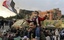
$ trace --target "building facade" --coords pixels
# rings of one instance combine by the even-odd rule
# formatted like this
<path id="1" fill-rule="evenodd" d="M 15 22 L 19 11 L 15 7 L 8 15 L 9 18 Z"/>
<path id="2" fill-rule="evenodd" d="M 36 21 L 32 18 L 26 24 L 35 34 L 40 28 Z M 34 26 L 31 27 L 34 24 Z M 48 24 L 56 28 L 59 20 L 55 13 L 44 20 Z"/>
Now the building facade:
<path id="1" fill-rule="evenodd" d="M 62 15 L 61 14 L 61 9 L 60 11 L 58 7 L 57 9 L 54 9 L 47 11 L 42 12 L 42 10 L 39 14 L 39 16 L 42 17 L 47 14 L 49 14 L 49 17 L 46 19 L 51 20 L 60 20 Z"/>

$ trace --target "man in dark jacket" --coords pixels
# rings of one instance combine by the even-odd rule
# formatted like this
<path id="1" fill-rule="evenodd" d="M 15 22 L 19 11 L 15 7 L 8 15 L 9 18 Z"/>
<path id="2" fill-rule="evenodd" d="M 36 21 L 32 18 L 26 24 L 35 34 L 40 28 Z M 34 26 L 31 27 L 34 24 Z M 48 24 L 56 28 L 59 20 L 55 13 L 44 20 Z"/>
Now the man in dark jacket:
<path id="1" fill-rule="evenodd" d="M 28 23 L 33 22 L 34 22 L 34 23 L 36 26 L 35 31 L 35 35 L 36 39 L 40 40 L 40 31 L 41 25 L 41 21 L 43 21 L 47 18 L 48 14 L 46 14 L 43 18 L 39 17 L 39 12 L 36 11 L 32 13 L 33 16 L 31 20 L 27 20 L 27 22 L 30 22 Z"/>
<path id="2" fill-rule="evenodd" d="M 3 30 L 4 28 L 4 20 L 2 18 L 1 22 L 1 26 Z"/>

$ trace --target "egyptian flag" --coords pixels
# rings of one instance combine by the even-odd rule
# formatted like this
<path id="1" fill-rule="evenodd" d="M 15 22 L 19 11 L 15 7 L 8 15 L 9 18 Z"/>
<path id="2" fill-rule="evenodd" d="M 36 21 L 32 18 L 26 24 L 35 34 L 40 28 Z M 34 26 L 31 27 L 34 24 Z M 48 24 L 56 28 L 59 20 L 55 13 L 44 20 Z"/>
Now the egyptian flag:
<path id="1" fill-rule="evenodd" d="M 16 9 L 14 8 L 15 4 L 13 0 L 4 0 L 3 4 L 2 5 L 13 12 L 17 13 Z"/>

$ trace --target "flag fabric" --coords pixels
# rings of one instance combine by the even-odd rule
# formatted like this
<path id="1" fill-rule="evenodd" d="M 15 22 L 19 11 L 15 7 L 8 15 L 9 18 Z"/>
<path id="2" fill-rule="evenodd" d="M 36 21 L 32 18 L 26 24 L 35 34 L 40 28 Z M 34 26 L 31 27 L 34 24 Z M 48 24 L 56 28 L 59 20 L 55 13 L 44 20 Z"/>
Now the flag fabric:
<path id="1" fill-rule="evenodd" d="M 3 6 L 7 8 L 12 11 L 13 11 L 11 6 L 10 5 L 12 0 L 6 0 L 3 2 Z"/>
<path id="2" fill-rule="evenodd" d="M 12 0 L 5 0 L 2 5 L 8 9 L 12 11 L 13 11 L 13 10 L 10 4 L 11 4 Z"/>
<path id="3" fill-rule="evenodd" d="M 7 3 L 6 5 L 6 1 L 4 1 L 3 4 L 4 7 L 8 8 Z"/>
<path id="4" fill-rule="evenodd" d="M 20 17 L 20 15 L 16 12 L 18 11 L 14 8 L 15 6 L 15 4 L 13 0 L 4 0 L 3 4 L 2 5 L 11 11 L 15 13 Z"/>

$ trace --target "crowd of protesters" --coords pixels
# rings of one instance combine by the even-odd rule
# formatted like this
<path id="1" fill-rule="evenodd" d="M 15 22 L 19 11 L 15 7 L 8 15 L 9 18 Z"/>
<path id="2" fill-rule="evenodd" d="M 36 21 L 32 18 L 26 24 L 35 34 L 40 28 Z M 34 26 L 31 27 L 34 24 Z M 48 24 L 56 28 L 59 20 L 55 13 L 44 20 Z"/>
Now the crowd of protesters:
<path id="1" fill-rule="evenodd" d="M 26 20 L 29 25 L 29 29 L 26 30 L 22 33 L 24 34 L 25 34 L 24 37 L 25 39 L 26 37 L 31 40 L 31 34 L 33 34 L 33 36 L 32 37 L 37 40 L 40 40 L 40 30 L 41 26 L 40 22 L 45 20 L 47 16 L 46 14 L 43 18 L 42 18 L 38 16 L 40 14 L 36 11 L 34 12 L 33 12 L 29 19 L 26 19 Z M 13 22 L 11 20 L 7 21 L 10 23 L 8 23 L 10 28 L 11 29 L 12 29 L 12 31 L 15 32 L 15 36 L 19 36 L 20 34 L 18 33 L 20 33 L 19 29 L 14 30 L 14 29 L 10 27 L 12 26 Z M 1 20 L 1 25 L 0 29 L 2 27 L 3 30 L 4 28 L 4 20 Z M 7 32 L 4 36 L 7 37 L 11 37 L 11 35 L 10 36 L 6 35 L 9 34 L 9 33 L 10 31 L 10 33 L 13 33 L 9 30 L 8 34 Z M 21 29 L 20 28 L 20 30 L 21 30 Z M 21 33 L 21 35 L 22 35 L 22 34 Z M 12 38 L 13 38 L 13 37 L 12 36 Z M 25 33 L 24 33 L 24 32 L 25 32 Z"/>
<path id="2" fill-rule="evenodd" d="M 42 33 L 43 31 L 42 37 L 44 34 L 44 40 L 60 40 L 60 30 L 59 32 L 60 28 L 58 31 L 57 27 L 56 29 L 51 28 L 51 29 L 44 28 L 46 29 L 43 28 L 43 29 Z"/>
<path id="3" fill-rule="evenodd" d="M 16 29 L 12 27 L 12 28 L 6 31 L 4 31 L 4 33 L 2 33 L 2 35 L 0 35 L 1 38 L 2 38 L 2 40 L 15 40 L 15 38 L 17 38 L 20 37 L 19 40 L 29 40 L 29 37 L 30 39 L 37 40 L 36 38 L 34 38 L 36 36 L 34 35 L 35 33 L 34 33 L 34 30 L 32 30 L 32 28 L 18 28 L 18 29 Z M 60 39 L 60 33 L 61 31 L 58 30 L 59 29 L 49 30 L 50 29 L 44 28 L 41 30 L 41 39 L 38 40 L 62 40 L 62 39 Z M 33 33 L 32 35 L 28 34 L 31 31 L 31 33 Z M 32 23 L 30 24 L 31 25 Z M 31 30 L 32 30 L 32 31 Z M 29 36 L 30 35 L 30 36 Z"/>
<path id="4" fill-rule="evenodd" d="M 15 21 L 13 20 L 8 20 L 0 19 L 0 29 L 4 29 L 4 26 L 9 26 L 10 29 L 11 27 Z"/>
<path id="5" fill-rule="evenodd" d="M 63 39 L 61 39 L 60 33 L 61 34 L 61 30 L 56 28 L 54 29 L 51 28 L 51 29 L 43 28 L 41 27 L 41 23 L 39 22 L 44 21 L 48 17 L 48 14 L 44 15 L 44 17 L 43 18 L 39 17 L 39 12 L 35 11 L 35 12 L 32 12 L 32 14 L 29 19 L 25 19 L 26 22 L 26 21 L 29 27 L 22 27 L 20 28 L 19 27 L 17 29 L 15 27 L 11 27 L 13 25 L 13 21 L 10 20 L 8 21 L 9 23 L 8 23 L 9 24 L 9 29 L 4 31 L 2 34 L 2 35 L 0 35 L 0 37 L 2 38 L 2 40 L 15 40 L 16 38 L 20 38 L 18 40 L 63 40 Z M 1 25 L 0 25 L 0 28 L 2 27 L 4 29 L 4 21 L 3 20 L 1 20 Z M 2 26 L 3 26 L 3 27 Z"/>

